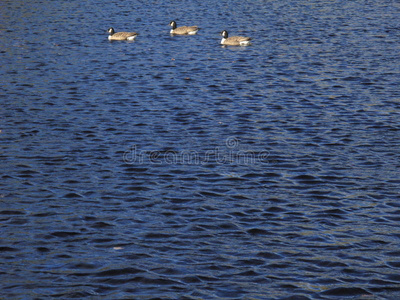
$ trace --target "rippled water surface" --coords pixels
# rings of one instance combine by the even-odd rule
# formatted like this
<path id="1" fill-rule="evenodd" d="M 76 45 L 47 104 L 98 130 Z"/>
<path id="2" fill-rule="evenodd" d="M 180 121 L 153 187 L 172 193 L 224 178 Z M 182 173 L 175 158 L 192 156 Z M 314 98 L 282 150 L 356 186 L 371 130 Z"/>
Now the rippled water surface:
<path id="1" fill-rule="evenodd" d="M 1 236 L 0 286 L 2 299 L 124 299 L 399 299 L 400 295 L 400 146 L 400 65 L 400 5 L 398 1 L 307 1 L 303 0 L 263 1 L 146 1 L 30 1 L 6 0 L 0 2 L 0 127 L 0 216 Z M 221 48 L 219 34 L 224 28 L 232 34 L 253 37 L 253 46 Z M 201 29 L 196 36 L 170 37 L 168 23 L 175 19 L 179 25 L 198 25 Z M 137 31 L 139 36 L 135 42 L 108 42 L 106 31 L 111 26 L 118 31 Z"/>

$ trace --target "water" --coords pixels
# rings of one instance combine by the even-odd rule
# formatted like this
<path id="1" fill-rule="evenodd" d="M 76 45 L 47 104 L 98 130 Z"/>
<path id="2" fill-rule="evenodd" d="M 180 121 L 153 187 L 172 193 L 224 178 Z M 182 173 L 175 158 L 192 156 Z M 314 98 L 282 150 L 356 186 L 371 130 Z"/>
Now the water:
<path id="1" fill-rule="evenodd" d="M 399 111 L 400 107 L 399 24 L 400 3 L 393 1 L 197 1 L 12 1 L 0 3 L 1 107 L 0 148 L 1 296 L 8 299 L 398 299 L 400 291 Z M 225 29 L 232 35 L 253 37 L 253 46 L 221 48 L 219 32 Z M 197 25 L 202 28 L 196 36 L 170 37 L 168 23 L 175 19 L 179 25 Z M 118 31 L 138 31 L 140 36 L 133 42 L 108 42 L 106 31 L 111 25 Z"/>

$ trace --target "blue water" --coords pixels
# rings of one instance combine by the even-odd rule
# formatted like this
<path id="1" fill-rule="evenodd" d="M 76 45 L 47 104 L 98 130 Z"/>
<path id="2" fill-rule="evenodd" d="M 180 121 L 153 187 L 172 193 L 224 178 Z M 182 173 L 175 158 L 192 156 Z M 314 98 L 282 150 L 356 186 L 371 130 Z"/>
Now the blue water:
<path id="1" fill-rule="evenodd" d="M 400 144 L 400 24 L 400 3 L 396 1 L 208 1 L 39 1 L 4 0 L 0 4 L 0 228 L 0 298 L 11 299 L 398 299 L 400 295 Z M 252 36 L 253 45 L 246 47 L 221 47 L 219 33 L 225 29 L 232 35 Z M 112 26 L 117 31 L 135 31 L 140 34 L 135 42 L 108 42 L 106 30 Z M 174 19 L 179 25 L 198 25 L 201 29 L 196 36 L 170 36 L 168 24 Z"/>

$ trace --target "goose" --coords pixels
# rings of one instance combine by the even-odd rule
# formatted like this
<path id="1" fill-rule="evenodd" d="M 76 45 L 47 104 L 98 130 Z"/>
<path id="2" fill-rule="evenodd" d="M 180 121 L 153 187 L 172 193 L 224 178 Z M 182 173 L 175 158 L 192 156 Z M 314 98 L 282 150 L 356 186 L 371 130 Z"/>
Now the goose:
<path id="1" fill-rule="evenodd" d="M 177 27 L 177 25 L 175 21 L 171 21 L 169 24 L 172 28 L 170 32 L 170 34 L 179 35 L 193 35 L 197 33 L 199 29 L 198 26 L 185 26 Z"/>
<path id="2" fill-rule="evenodd" d="M 128 40 L 130 41 L 135 39 L 138 35 L 138 33 L 134 32 L 119 32 L 115 33 L 114 28 L 110 27 L 107 31 L 109 34 L 108 39 L 111 40 Z"/>
<path id="3" fill-rule="evenodd" d="M 224 29 L 221 33 L 222 37 L 221 44 L 224 45 L 241 46 L 245 46 L 250 45 L 250 42 L 251 38 L 247 37 L 240 36 L 236 36 L 228 37 L 228 32 L 225 30 Z"/>

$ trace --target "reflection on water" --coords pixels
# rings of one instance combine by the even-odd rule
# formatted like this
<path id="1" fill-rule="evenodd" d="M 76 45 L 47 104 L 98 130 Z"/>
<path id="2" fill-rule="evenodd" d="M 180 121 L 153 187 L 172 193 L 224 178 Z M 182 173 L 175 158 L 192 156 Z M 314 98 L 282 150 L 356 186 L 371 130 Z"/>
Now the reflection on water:
<path id="1" fill-rule="evenodd" d="M 0 203 L 2 266 L 0 270 L 2 293 L 5 298 L 192 299 L 341 299 L 345 297 L 360 299 L 395 299 L 399 292 L 398 212 L 399 208 L 399 66 L 396 62 L 400 35 L 397 18 L 400 6 L 390 0 L 378 3 L 286 0 L 282 1 L 209 1 L 153 2 L 5 1 L 1 2 L 0 54 L 2 59 L 0 93 L 1 100 L 0 149 L 1 162 Z M 219 34 L 225 28 L 231 35 L 251 36 L 254 44 L 248 47 L 221 47 Z M 174 19 L 180 24 L 197 24 L 201 29 L 196 36 L 170 37 L 168 23 Z M 133 42 L 108 42 L 106 30 L 112 26 L 118 31 L 138 31 L 140 36 Z"/>

